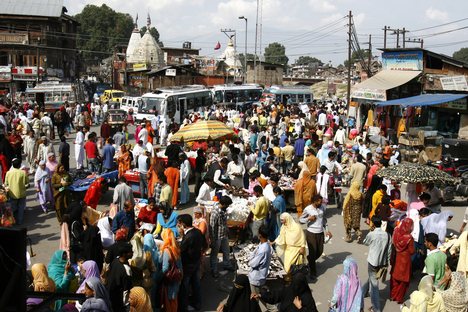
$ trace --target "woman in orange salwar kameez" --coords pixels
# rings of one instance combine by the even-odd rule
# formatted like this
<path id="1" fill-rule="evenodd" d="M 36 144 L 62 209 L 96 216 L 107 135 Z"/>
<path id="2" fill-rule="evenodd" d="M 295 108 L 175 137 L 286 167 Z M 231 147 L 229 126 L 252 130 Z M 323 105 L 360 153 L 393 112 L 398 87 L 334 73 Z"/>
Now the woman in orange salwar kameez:
<path id="1" fill-rule="evenodd" d="M 173 192 L 172 193 L 172 206 L 176 211 L 177 207 L 178 199 L 178 194 L 180 175 L 180 171 L 179 171 L 177 163 L 173 162 L 169 163 L 169 167 L 165 170 L 164 174 L 165 174 L 167 178 L 167 182 L 171 187 Z"/>
<path id="2" fill-rule="evenodd" d="M 128 170 L 130 170 L 131 166 L 131 159 L 132 161 L 131 155 L 127 148 L 125 144 L 122 144 L 120 148 L 121 150 L 120 156 L 119 156 L 117 160 L 118 164 L 118 176 L 121 177 Z"/>

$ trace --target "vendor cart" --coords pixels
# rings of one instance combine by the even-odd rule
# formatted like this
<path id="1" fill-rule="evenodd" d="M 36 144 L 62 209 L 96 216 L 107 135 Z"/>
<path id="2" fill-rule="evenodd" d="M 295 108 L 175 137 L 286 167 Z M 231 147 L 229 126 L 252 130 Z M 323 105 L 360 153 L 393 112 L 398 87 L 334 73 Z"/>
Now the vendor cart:
<path id="1" fill-rule="evenodd" d="M 118 176 L 118 171 L 116 170 L 114 171 L 106 172 L 99 175 L 94 174 L 89 176 L 85 178 L 80 178 L 74 179 L 72 184 L 68 188 L 70 191 L 80 197 L 84 197 L 85 193 L 89 188 L 92 183 L 99 177 L 103 178 L 104 180 L 101 191 L 104 193 L 108 190 L 109 186 L 115 186 L 117 182 Z"/>

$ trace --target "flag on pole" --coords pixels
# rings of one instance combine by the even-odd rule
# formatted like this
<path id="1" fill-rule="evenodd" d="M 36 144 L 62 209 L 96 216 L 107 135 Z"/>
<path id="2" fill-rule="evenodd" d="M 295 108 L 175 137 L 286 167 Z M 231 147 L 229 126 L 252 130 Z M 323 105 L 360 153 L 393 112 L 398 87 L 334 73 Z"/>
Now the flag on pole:
<path id="1" fill-rule="evenodd" d="M 218 41 L 214 49 L 215 50 L 219 50 L 221 47 L 221 45 L 219 41 Z"/>

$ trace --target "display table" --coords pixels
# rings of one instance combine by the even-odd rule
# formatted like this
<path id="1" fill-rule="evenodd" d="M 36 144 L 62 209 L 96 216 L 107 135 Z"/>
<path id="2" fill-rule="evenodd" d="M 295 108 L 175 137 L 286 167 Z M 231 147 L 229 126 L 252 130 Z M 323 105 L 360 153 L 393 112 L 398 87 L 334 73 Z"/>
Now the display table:
<path id="1" fill-rule="evenodd" d="M 234 252 L 234 257 L 236 261 L 237 271 L 237 275 L 242 274 L 247 275 L 250 271 L 249 261 L 255 249 L 259 245 L 251 244 L 244 244 L 242 245 L 238 245 L 239 250 Z M 284 269 L 283 265 L 280 259 L 273 249 L 270 263 L 269 272 L 267 279 L 281 279 L 287 274 Z"/>

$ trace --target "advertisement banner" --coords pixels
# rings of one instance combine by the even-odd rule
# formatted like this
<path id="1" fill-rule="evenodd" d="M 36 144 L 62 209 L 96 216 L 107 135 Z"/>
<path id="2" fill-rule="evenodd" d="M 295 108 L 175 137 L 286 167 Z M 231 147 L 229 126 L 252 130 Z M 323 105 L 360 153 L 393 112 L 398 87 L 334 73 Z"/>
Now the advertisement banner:
<path id="1" fill-rule="evenodd" d="M 12 77 L 11 72 L 11 66 L 0 66 L 0 82 L 11 82 Z"/>
<path id="2" fill-rule="evenodd" d="M 468 85 L 465 76 L 452 76 L 448 77 L 441 77 L 440 80 L 443 90 L 464 91 L 468 91 Z"/>
<path id="3" fill-rule="evenodd" d="M 386 101 L 386 90 L 370 89 L 356 89 L 352 91 L 351 96 L 352 98 L 361 99 L 371 100 L 382 101 Z"/>
<path id="4" fill-rule="evenodd" d="M 419 71 L 423 70 L 423 51 L 403 51 L 401 52 L 384 52 L 382 55 L 382 64 L 384 70 L 408 70 L 408 71 L 412 70 Z"/>

